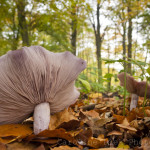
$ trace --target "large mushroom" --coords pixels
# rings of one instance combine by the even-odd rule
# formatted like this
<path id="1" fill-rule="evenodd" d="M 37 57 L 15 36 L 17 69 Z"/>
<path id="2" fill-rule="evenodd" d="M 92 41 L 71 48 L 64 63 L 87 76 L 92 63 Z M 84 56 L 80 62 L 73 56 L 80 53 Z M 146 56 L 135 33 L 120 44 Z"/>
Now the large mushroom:
<path id="1" fill-rule="evenodd" d="M 75 80 L 80 72 L 86 68 L 86 63 L 83 59 L 78 58 L 69 52 L 58 53 L 54 53 L 47 50 L 40 46 L 32 46 L 30 47 L 24 47 L 18 50 L 13 51 L 9 51 L 6 55 L 0 57 L 0 124 L 20 123 L 27 118 L 34 112 L 34 133 L 37 134 L 43 130 L 47 129 L 50 121 L 50 114 L 60 111 L 74 103 L 80 94 L 74 86 Z"/>
<path id="2" fill-rule="evenodd" d="M 136 108 L 138 100 L 139 95 L 140 97 L 144 97 L 146 91 L 146 97 L 149 98 L 150 98 L 150 85 L 146 85 L 148 84 L 144 81 L 140 82 L 137 81 L 131 76 L 126 73 L 126 88 L 129 93 L 131 93 L 131 99 L 130 110 L 133 110 L 131 109 Z M 118 77 L 120 81 L 120 85 L 123 86 L 124 86 L 125 82 L 124 79 L 125 73 L 123 72 L 119 74 Z"/>

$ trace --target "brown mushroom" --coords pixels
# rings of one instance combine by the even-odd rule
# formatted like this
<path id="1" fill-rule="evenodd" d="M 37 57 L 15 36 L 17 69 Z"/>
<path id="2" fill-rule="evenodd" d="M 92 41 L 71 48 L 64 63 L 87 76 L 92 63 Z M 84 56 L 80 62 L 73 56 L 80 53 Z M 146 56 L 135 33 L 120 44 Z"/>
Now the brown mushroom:
<path id="1" fill-rule="evenodd" d="M 113 137 L 112 138 L 112 140 L 110 142 L 110 147 L 114 147 L 113 141 L 114 141 L 116 136 L 121 136 L 123 134 L 119 131 L 114 130 L 110 132 L 106 135 L 109 136 Z"/>
<path id="2" fill-rule="evenodd" d="M 123 129 L 124 133 L 124 141 L 128 140 L 127 139 L 127 131 L 137 132 L 135 131 L 138 131 L 134 128 L 127 125 L 121 124 L 115 124 L 122 129 Z"/>
<path id="3" fill-rule="evenodd" d="M 109 136 L 113 136 L 115 135 L 118 136 L 123 134 L 119 131 L 114 130 L 110 132 L 106 135 Z"/>
<path id="4" fill-rule="evenodd" d="M 133 110 L 131 109 L 136 108 L 138 100 L 138 96 L 143 97 L 144 97 L 146 91 L 147 91 L 146 95 L 147 98 L 150 98 L 150 85 L 146 85 L 148 84 L 144 81 L 140 82 L 137 81 L 131 76 L 126 73 L 126 88 L 129 93 L 131 93 L 131 99 L 130 110 Z M 125 82 L 124 79 L 125 73 L 120 73 L 118 76 L 118 77 L 120 81 L 120 85 L 123 86 L 124 86 Z M 146 89 L 147 86 L 147 90 Z"/>
<path id="5" fill-rule="evenodd" d="M 54 53 L 47 50 L 40 46 L 32 46 L 30 47 L 24 47 L 20 50 L 10 51 L 5 55 L 0 58 L 0 124 L 20 123 L 27 118 L 34 112 L 34 133 L 37 134 L 41 131 L 48 128 L 50 120 L 50 114 L 61 111 L 62 110 L 75 102 L 79 95 L 79 93 L 74 85 L 75 80 L 80 72 L 86 68 L 86 63 L 83 59 L 78 58 L 69 52 L 58 53 Z"/>

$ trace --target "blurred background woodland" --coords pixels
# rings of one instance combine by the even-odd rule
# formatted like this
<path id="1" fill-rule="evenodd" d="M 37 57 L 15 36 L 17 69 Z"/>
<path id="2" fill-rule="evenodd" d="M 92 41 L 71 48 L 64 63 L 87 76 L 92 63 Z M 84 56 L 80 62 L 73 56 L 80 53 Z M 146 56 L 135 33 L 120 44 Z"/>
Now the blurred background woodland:
<path id="1" fill-rule="evenodd" d="M 87 93 L 92 91 L 95 92 L 113 92 L 117 90 L 121 91 L 117 77 L 118 72 L 124 71 L 136 77 L 141 80 L 149 79 L 150 69 L 149 65 L 150 57 L 150 0 L 0 0 L 0 56 L 8 52 L 6 51 L 19 49 L 23 46 L 40 45 L 51 51 L 55 52 L 70 51 L 77 56 L 87 61 L 87 69 L 82 73 L 80 75 L 76 83 L 77 87 L 80 88 L 81 92 Z"/>

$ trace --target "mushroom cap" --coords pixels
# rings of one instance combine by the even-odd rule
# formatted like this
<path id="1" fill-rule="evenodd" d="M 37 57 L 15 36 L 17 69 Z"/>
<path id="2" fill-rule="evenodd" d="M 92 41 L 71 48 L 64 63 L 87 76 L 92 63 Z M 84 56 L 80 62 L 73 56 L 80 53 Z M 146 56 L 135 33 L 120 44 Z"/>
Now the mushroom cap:
<path id="1" fill-rule="evenodd" d="M 136 94 L 136 84 L 137 82 L 133 77 L 126 73 L 126 88 L 129 93 L 133 93 Z M 123 72 L 119 74 L 118 77 L 120 81 L 120 85 L 123 86 L 124 86 L 125 82 L 124 78 L 125 74 L 124 72 Z"/>
<path id="2" fill-rule="evenodd" d="M 116 124 L 117 126 L 123 129 L 124 129 L 136 132 L 137 130 L 135 128 L 121 124 Z"/>
<path id="3" fill-rule="evenodd" d="M 148 98 L 150 98 L 150 91 L 149 93 L 150 89 L 150 84 L 146 84 L 148 83 L 145 81 L 140 82 L 136 81 L 133 77 L 127 74 L 126 75 L 126 88 L 129 93 L 135 94 L 139 96 L 144 97 L 146 89 L 147 87 L 147 91 L 146 96 Z M 123 86 L 124 86 L 125 82 L 124 79 L 125 73 L 123 72 L 119 74 L 118 77 L 120 81 L 120 85 Z"/>
<path id="4" fill-rule="evenodd" d="M 116 135 L 121 135 L 123 134 L 119 131 L 114 130 L 110 132 L 106 135 L 109 136 L 115 135 L 118 136 Z"/>
<path id="5" fill-rule="evenodd" d="M 75 80 L 81 71 L 86 68 L 86 63 L 83 59 L 78 58 L 69 52 L 58 53 L 54 53 L 47 50 L 40 46 L 32 46 L 30 47 L 24 47 L 19 50 L 10 51 L 5 55 L 0 58 L 0 124 L 13 123 L 18 123 L 29 117 L 34 110 L 35 106 L 43 102 L 48 102 L 50 105 L 51 113 L 59 112 L 70 105 L 75 102 L 79 95 L 79 93 L 74 85 Z"/>

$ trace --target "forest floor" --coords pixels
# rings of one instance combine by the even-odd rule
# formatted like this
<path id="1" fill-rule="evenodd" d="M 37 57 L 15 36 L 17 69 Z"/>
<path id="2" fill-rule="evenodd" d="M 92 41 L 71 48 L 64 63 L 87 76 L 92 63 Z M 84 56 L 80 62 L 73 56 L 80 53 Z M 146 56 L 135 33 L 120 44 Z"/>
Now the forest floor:
<path id="1" fill-rule="evenodd" d="M 150 150 L 150 113 L 150 107 L 148 103 L 143 109 L 142 105 L 143 101 L 143 97 L 139 99 L 137 108 L 129 111 L 130 98 L 127 98 L 126 103 L 125 112 L 125 116 L 123 116 L 123 98 L 115 93 L 103 94 L 97 93 L 87 95 L 82 95 L 82 98 L 78 100 L 75 104 L 64 110 L 51 116 L 51 119 L 49 127 L 50 130 L 46 130 L 36 135 L 33 134 L 33 120 L 31 117 L 22 124 L 2 125 L 0 127 L 0 150 L 81 150 L 119 150 L 123 149 L 144 150 Z"/>

